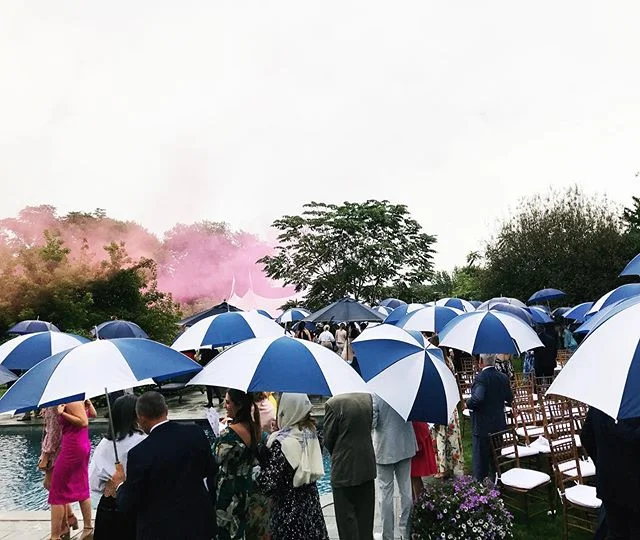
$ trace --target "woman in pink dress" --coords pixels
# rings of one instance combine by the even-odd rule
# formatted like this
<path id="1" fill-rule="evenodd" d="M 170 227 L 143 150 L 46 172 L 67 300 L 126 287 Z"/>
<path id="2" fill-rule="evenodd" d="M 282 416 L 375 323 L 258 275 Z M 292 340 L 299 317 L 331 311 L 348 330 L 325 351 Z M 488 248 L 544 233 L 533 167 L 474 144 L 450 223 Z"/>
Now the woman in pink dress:
<path id="1" fill-rule="evenodd" d="M 91 448 L 88 431 L 88 417 L 95 417 L 95 410 L 90 400 L 74 402 L 58 406 L 57 410 L 62 430 L 62 442 L 52 475 L 48 501 L 52 507 L 51 540 L 59 540 L 61 536 L 61 526 L 66 510 L 66 505 L 78 501 L 82 512 L 84 529 L 81 536 L 81 540 L 92 539 L 93 533 L 88 473 L 89 461 Z"/>

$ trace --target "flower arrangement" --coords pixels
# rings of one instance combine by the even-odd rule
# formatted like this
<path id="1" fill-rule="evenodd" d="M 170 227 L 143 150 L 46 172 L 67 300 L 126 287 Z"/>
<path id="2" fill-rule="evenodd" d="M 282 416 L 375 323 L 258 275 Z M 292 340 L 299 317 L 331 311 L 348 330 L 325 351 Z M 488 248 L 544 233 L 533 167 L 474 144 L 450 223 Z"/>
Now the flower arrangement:
<path id="1" fill-rule="evenodd" d="M 469 476 L 462 476 L 451 480 L 429 483 L 414 505 L 411 515 L 411 526 L 412 540 L 444 539 L 449 540 L 489 540 L 513 538 L 513 516 L 506 508 L 498 490 L 494 487 L 488 487 L 478 482 Z"/>

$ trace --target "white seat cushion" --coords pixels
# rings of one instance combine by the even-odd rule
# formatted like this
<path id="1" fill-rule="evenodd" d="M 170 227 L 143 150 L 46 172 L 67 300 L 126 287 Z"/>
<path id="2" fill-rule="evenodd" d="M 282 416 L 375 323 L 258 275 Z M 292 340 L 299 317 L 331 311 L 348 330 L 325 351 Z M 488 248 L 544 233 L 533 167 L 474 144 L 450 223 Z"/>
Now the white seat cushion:
<path id="1" fill-rule="evenodd" d="M 524 445 L 518 445 L 517 448 L 519 457 L 522 458 L 533 456 L 539 454 L 539 450 L 530 446 Z M 515 456 L 513 446 L 502 448 L 501 455 L 510 458 Z"/>
<path id="2" fill-rule="evenodd" d="M 527 426 L 526 431 L 524 427 L 518 427 L 516 430 L 516 434 L 520 437 L 524 437 L 528 434 L 530 436 L 538 436 L 544 434 L 544 428 L 537 426 Z"/>
<path id="3" fill-rule="evenodd" d="M 582 477 L 590 477 L 595 476 L 596 469 L 594 464 L 590 457 L 586 460 L 580 460 L 580 470 Z M 561 472 L 568 476 L 572 476 L 576 474 L 575 467 L 575 459 L 570 461 L 564 462 L 559 464 L 559 468 Z"/>
<path id="4" fill-rule="evenodd" d="M 499 479 L 505 486 L 528 490 L 530 490 L 542 485 L 550 481 L 550 476 L 542 472 L 521 468 L 514 468 L 504 472 Z"/>
<path id="5" fill-rule="evenodd" d="M 566 489 L 565 492 L 565 496 L 568 501 L 574 504 L 595 509 L 600 508 L 602 501 L 596 497 L 596 488 L 591 486 L 581 485 L 579 484 Z"/>

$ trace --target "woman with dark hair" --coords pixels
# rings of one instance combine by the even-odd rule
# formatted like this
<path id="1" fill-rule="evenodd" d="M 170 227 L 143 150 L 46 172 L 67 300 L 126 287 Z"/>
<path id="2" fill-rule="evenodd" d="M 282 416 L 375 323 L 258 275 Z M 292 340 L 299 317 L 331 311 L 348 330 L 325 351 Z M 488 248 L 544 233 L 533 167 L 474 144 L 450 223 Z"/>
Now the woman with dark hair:
<path id="1" fill-rule="evenodd" d="M 216 512 L 219 540 L 244 540 L 250 516 L 250 498 L 254 490 L 253 473 L 258 464 L 258 448 L 262 441 L 259 410 L 254 406 L 252 394 L 229 388 L 225 397 L 225 407 L 228 418 L 228 427 L 222 431 L 213 448 L 214 457 L 218 465 Z"/>
<path id="2" fill-rule="evenodd" d="M 107 483 L 115 471 L 114 436 L 110 433 L 106 433 L 95 450 L 89 468 L 89 481 L 92 492 L 102 495 L 96 512 L 94 536 L 95 540 L 116 538 L 124 540 L 136 540 L 136 516 L 121 513 L 117 509 L 115 494 L 109 490 Z M 125 470 L 129 451 L 147 437 L 139 428 L 137 423 L 136 408 L 137 397 L 132 394 L 127 394 L 115 400 L 111 409 L 116 445 L 119 460 Z"/>

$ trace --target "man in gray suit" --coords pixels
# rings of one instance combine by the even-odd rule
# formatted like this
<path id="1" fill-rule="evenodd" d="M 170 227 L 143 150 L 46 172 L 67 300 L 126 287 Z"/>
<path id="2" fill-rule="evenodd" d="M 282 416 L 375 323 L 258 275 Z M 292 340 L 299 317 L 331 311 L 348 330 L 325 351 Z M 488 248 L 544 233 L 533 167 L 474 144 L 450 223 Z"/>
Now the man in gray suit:
<path id="1" fill-rule="evenodd" d="M 412 505 L 412 496 L 410 472 L 411 468 L 411 459 L 417 452 L 417 443 L 412 424 L 403 420 L 401 416 L 379 397 L 374 394 L 373 401 L 373 439 L 376 457 L 377 469 L 377 479 L 379 494 L 383 535 L 383 540 L 394 540 L 394 475 L 397 482 L 400 494 L 401 513 L 399 522 L 400 536 L 406 539 L 407 527 Z"/>
<path id="2" fill-rule="evenodd" d="M 372 540 L 375 508 L 375 493 L 374 480 L 376 476 L 376 464 L 371 434 L 373 417 L 372 397 L 368 394 L 353 393 L 336 396 L 328 400 L 325 405 L 324 431 L 324 444 L 332 458 L 331 480 L 338 533 L 341 540 Z"/>

